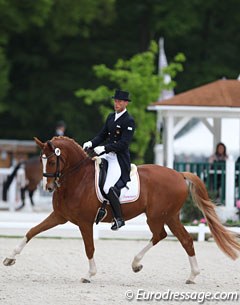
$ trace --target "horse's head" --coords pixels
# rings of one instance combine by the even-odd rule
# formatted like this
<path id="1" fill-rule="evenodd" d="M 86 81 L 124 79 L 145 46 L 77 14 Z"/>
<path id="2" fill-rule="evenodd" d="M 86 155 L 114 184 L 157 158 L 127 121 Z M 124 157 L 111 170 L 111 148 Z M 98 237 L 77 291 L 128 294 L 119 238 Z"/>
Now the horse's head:
<path id="1" fill-rule="evenodd" d="M 73 140 L 69 138 L 65 137 L 55 137 L 52 139 L 44 143 L 39 140 L 38 138 L 34 138 L 36 144 L 40 147 L 41 151 L 41 159 L 43 167 L 43 189 L 51 192 L 55 190 L 56 187 L 60 187 L 61 180 L 67 173 L 71 171 L 87 157 L 81 147 Z"/>

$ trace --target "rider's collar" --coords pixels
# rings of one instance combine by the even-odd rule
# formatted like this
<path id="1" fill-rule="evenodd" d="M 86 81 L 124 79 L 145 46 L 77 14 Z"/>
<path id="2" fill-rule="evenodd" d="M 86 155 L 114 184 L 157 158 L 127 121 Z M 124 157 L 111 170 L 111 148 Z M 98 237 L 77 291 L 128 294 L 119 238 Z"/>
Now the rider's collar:
<path id="1" fill-rule="evenodd" d="M 126 107 L 122 112 L 119 113 L 115 112 L 115 121 L 127 111 Z"/>

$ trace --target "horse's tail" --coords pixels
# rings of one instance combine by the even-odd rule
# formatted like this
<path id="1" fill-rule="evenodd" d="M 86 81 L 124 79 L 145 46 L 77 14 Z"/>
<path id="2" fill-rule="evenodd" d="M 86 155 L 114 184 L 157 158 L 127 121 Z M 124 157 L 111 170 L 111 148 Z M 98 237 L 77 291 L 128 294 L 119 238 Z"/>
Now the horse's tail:
<path id="1" fill-rule="evenodd" d="M 182 172 L 184 178 L 190 182 L 190 192 L 192 196 L 193 201 L 197 204 L 198 208 L 202 211 L 207 221 L 209 227 L 214 239 L 221 250 L 226 254 L 233 259 L 237 259 L 238 255 L 237 251 L 240 251 L 240 244 L 236 241 L 237 234 L 234 233 L 226 229 L 221 223 L 217 215 L 215 210 L 215 206 L 209 198 L 207 190 L 205 185 L 200 178 L 196 175 L 189 172 Z"/>
<path id="2" fill-rule="evenodd" d="M 15 167 L 12 173 L 8 176 L 6 181 L 4 181 L 3 186 L 3 192 L 2 197 L 3 201 L 7 201 L 7 192 L 15 176 L 16 176 L 17 172 L 20 167 L 24 162 L 19 162 Z"/>

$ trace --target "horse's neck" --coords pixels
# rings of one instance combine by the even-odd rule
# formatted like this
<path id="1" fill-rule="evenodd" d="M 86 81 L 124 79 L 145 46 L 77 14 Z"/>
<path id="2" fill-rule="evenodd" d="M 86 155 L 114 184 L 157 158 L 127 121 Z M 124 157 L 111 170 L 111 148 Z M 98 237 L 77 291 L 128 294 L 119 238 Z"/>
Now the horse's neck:
<path id="1" fill-rule="evenodd" d="M 83 150 L 79 149 L 72 149 L 68 151 L 67 152 L 67 157 L 68 163 L 70 167 L 75 165 L 79 163 L 85 159 L 87 158 L 87 157 Z"/>
<path id="2" fill-rule="evenodd" d="M 94 162 L 84 153 L 84 154 L 77 155 L 75 159 L 72 154 L 71 157 L 71 163 L 70 160 L 70 156 L 68 156 L 69 160 L 67 161 L 67 165 L 64 169 L 64 175 L 65 175 L 61 190 L 65 191 L 67 190 L 71 190 L 77 186 L 78 185 L 84 185 L 88 184 L 88 180 L 90 182 L 94 181 Z"/>

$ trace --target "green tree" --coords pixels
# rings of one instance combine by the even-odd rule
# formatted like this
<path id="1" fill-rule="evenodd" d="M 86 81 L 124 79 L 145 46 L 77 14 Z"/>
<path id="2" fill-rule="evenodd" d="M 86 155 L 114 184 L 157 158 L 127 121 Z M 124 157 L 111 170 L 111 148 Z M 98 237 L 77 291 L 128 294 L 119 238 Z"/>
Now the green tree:
<path id="1" fill-rule="evenodd" d="M 51 8 L 52 0 L 40 0 L 35 2 L 31 1 L 16 1 L 18 0 L 7 1 L 1 0 L 0 3 L 0 111 L 3 111 L 7 109 L 7 104 L 4 104 L 4 99 L 7 94 L 10 87 L 10 83 L 9 76 L 11 64 L 7 53 L 8 45 L 13 35 L 17 33 L 19 34 L 25 32 L 30 28 L 34 26 L 42 27 L 46 20 L 46 18 Z"/>
<path id="2" fill-rule="evenodd" d="M 75 93 L 79 97 L 83 97 L 85 102 L 90 105 L 94 103 L 100 103 L 100 111 L 104 119 L 105 119 L 110 110 L 109 101 L 106 101 L 106 97 L 110 97 L 113 91 L 111 88 L 116 86 L 130 92 L 132 101 L 129 104 L 129 111 L 136 121 L 136 131 L 134 136 L 134 140 L 131 146 L 131 149 L 134 154 L 136 163 L 140 164 L 144 162 L 144 155 L 150 141 L 151 137 L 155 132 L 155 119 L 154 114 L 147 111 L 147 106 L 157 99 L 161 90 L 173 88 L 176 82 L 172 81 L 166 86 L 163 81 L 163 77 L 158 75 L 156 72 L 156 56 L 158 53 L 157 43 L 152 42 L 148 51 L 135 55 L 128 60 L 119 59 L 112 70 L 104 65 L 100 65 L 94 66 L 94 70 L 98 78 L 105 79 L 109 83 L 109 87 L 105 86 L 99 86 L 96 90 L 86 89 L 80 89 Z M 164 71 L 168 73 L 173 77 L 175 77 L 178 71 L 182 71 L 183 67 L 181 63 L 184 59 L 184 54 L 179 54 L 175 57 L 175 61 L 168 66 Z"/>
<path id="3" fill-rule="evenodd" d="M 184 66 L 184 73 L 176 75 L 175 94 L 223 77 L 236 79 L 239 74 L 240 58 L 240 34 L 238 23 L 240 16 L 240 1 L 236 0 L 221 1 L 187 0 L 170 0 L 166 1 L 152 0 L 40 0 L 36 1 L 24 0 L 0 0 L 0 138 L 30 139 L 34 136 L 38 136 L 43 140 L 52 136 L 56 120 L 62 119 L 66 120 L 69 134 L 82 143 L 98 130 L 102 124 L 98 119 L 98 102 L 89 107 L 72 93 L 78 88 L 97 88 L 103 81 L 96 77 L 92 69 L 93 65 L 104 64 L 108 67 L 112 67 L 118 58 L 127 59 L 140 52 L 145 52 L 151 40 L 157 41 L 161 35 L 165 40 L 165 50 L 169 61 L 181 50 L 188 58 Z M 104 82 L 107 87 L 115 88 L 116 84 Z M 92 120 L 97 124 L 88 124 Z"/>
<path id="4" fill-rule="evenodd" d="M 214 81 L 223 77 L 236 79 L 239 74 L 240 59 L 239 55 L 240 47 L 240 32 L 239 28 L 240 10 L 240 2 L 237 0 L 222 1 L 216 0 L 207 1 L 201 0 L 196 0 L 192 1 L 184 0 L 177 1 L 173 0 L 168 0 L 155 8 L 155 23 L 154 27 L 155 31 L 165 37 L 167 44 L 167 53 L 170 57 L 176 50 L 180 50 L 186 55 L 187 59 L 184 71 L 184 75 L 176 78 L 178 85 L 177 91 L 180 92 Z"/>
<path id="5" fill-rule="evenodd" d="M 45 140 L 53 135 L 56 120 L 62 119 L 66 120 L 69 130 L 82 130 L 78 123 L 85 120 L 80 118 L 85 111 L 82 105 L 77 105 L 75 97 L 72 93 L 84 78 L 86 58 L 81 42 L 90 36 L 90 26 L 94 22 L 107 26 L 114 16 L 114 6 L 115 0 L 46 0 L 32 1 L 26 0 L 20 1 L 16 0 L 8 1 L 0 0 L 0 111 L 2 111 L 0 118 L 0 136 L 10 138 L 32 138 L 35 134 Z"/>
<path id="6" fill-rule="evenodd" d="M 4 52 L 4 49 L 0 47 L 0 112 L 4 112 L 6 109 L 6 105 L 2 102 L 6 95 L 7 95 L 9 87 L 10 87 L 9 76 L 9 72 L 10 68 L 9 63 L 6 58 L 6 56 Z"/>

